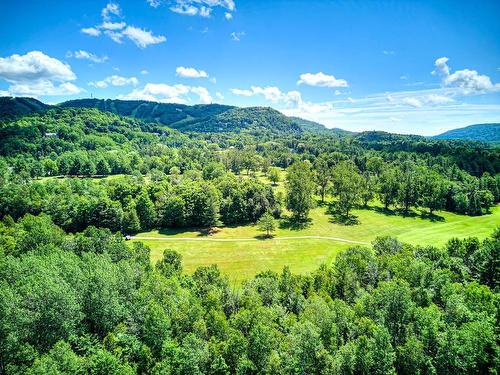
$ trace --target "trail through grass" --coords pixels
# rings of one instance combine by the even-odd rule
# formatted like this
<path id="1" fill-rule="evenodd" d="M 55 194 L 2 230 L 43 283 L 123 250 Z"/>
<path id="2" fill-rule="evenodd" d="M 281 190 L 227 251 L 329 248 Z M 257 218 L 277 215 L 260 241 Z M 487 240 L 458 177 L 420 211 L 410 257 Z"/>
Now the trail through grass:
<path id="1" fill-rule="evenodd" d="M 403 216 L 394 212 L 386 212 L 377 204 L 370 208 L 354 210 L 359 225 L 345 225 L 335 222 L 332 216 L 326 213 L 326 206 L 320 206 L 311 211 L 311 224 L 304 228 L 296 229 L 287 224 L 286 218 L 282 220 L 273 240 L 255 240 L 261 234 L 255 225 L 249 225 L 233 227 L 224 227 L 217 233 L 208 237 L 196 229 L 164 230 L 139 233 L 138 236 L 150 238 L 140 240 L 151 247 L 153 263 L 161 258 L 163 250 L 167 248 L 173 249 L 182 253 L 185 270 L 192 273 L 200 265 L 218 264 L 222 270 L 237 282 L 254 275 L 258 272 L 270 269 L 279 272 L 285 264 L 290 266 L 293 272 L 306 273 L 315 269 L 322 263 L 330 263 L 339 251 L 355 245 L 343 242 L 317 238 L 303 238 L 307 236 L 333 237 L 349 240 L 369 243 L 379 236 L 386 235 L 397 236 L 401 241 L 413 244 L 443 246 L 452 236 L 461 238 L 473 236 L 483 239 L 490 235 L 496 226 L 500 224 L 500 206 L 493 207 L 491 214 L 473 217 L 440 211 L 430 218 L 426 215 L 416 211 L 408 216 Z M 186 241 L 185 238 L 196 239 L 231 239 L 234 241 Z M 151 238 L 170 238 L 170 241 L 159 241 Z"/>

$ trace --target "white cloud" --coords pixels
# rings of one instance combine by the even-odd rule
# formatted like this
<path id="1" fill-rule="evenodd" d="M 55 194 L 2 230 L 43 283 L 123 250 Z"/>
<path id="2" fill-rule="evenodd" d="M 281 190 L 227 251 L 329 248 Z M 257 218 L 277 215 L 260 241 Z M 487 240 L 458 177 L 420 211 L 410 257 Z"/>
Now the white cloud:
<path id="1" fill-rule="evenodd" d="M 423 106 L 422 102 L 418 99 L 414 97 L 408 97 L 402 99 L 402 103 L 416 108 L 420 108 Z"/>
<path id="2" fill-rule="evenodd" d="M 391 122 L 398 122 L 402 121 L 402 119 L 398 117 L 391 116 L 389 119 Z"/>
<path id="3" fill-rule="evenodd" d="M 311 86 L 326 87 L 331 87 L 329 88 L 338 87 L 348 87 L 347 81 L 343 79 L 337 79 L 332 75 L 327 75 L 322 72 L 312 74 L 314 73 L 305 73 L 300 75 L 300 78 L 297 84 L 306 84 Z"/>
<path id="4" fill-rule="evenodd" d="M 208 74 L 205 71 L 196 69 L 191 67 L 186 67 L 180 66 L 176 68 L 176 74 L 181 77 L 186 78 L 208 78 Z"/>
<path id="5" fill-rule="evenodd" d="M 147 83 L 143 88 L 135 89 L 128 94 L 118 96 L 119 99 L 136 100 L 144 100 L 171 103 L 179 103 L 184 104 L 192 102 L 191 94 L 195 95 L 199 98 L 195 101 L 202 103 L 207 104 L 212 102 L 212 98 L 206 88 L 199 86 L 195 87 L 181 84 L 170 85 L 161 83 L 159 84 L 151 83 Z"/>
<path id="6" fill-rule="evenodd" d="M 69 95 L 81 92 L 81 89 L 69 81 L 74 81 L 76 76 L 68 65 L 39 51 L 31 51 L 24 55 L 15 54 L 4 58 L 0 58 L 0 77 L 4 79 L 10 84 L 8 92 L 13 95 L 31 95 L 35 96 L 44 95 Z"/>
<path id="7" fill-rule="evenodd" d="M 170 10 L 176 13 L 184 15 L 194 16 L 198 14 L 198 8 L 192 5 L 186 4 L 175 4 L 177 5 L 171 7 Z"/>
<path id="8" fill-rule="evenodd" d="M 125 28 L 126 24 L 125 22 L 108 22 L 104 21 L 100 26 L 100 28 L 108 30 L 120 30 L 124 28 Z"/>
<path id="9" fill-rule="evenodd" d="M 241 32 L 232 32 L 230 35 L 233 41 L 240 41 L 242 37 L 246 35 L 247 34 L 243 31 Z"/>
<path id="10" fill-rule="evenodd" d="M 248 97 L 253 95 L 254 94 L 252 90 L 242 89 L 240 89 L 234 88 L 229 90 L 235 95 L 242 96 L 246 96 Z"/>
<path id="11" fill-rule="evenodd" d="M 87 28 L 83 28 L 82 27 L 81 32 L 91 36 L 97 37 L 98 36 L 101 34 L 101 31 L 98 29 L 94 27 L 89 27 Z"/>
<path id="12" fill-rule="evenodd" d="M 225 12 L 224 17 L 226 18 L 224 19 L 230 20 L 234 17 L 233 16 L 230 12 Z"/>
<path id="13" fill-rule="evenodd" d="M 197 87 L 193 87 L 189 90 L 192 90 L 190 91 L 198 95 L 199 97 L 200 102 L 204 104 L 208 104 L 212 102 L 213 100 L 208 91 L 206 88 L 199 86 Z"/>
<path id="14" fill-rule="evenodd" d="M 210 17 L 210 16 L 212 9 L 207 7 L 202 6 L 202 7 L 199 8 L 199 15 L 202 17 Z"/>
<path id="15" fill-rule="evenodd" d="M 104 88 L 108 87 L 108 85 L 116 86 L 120 86 L 131 85 L 136 86 L 139 82 L 137 78 L 135 77 L 125 77 L 116 75 L 112 75 L 112 76 L 107 77 L 103 80 L 95 82 L 89 82 L 89 85 L 99 88 Z"/>
<path id="16" fill-rule="evenodd" d="M 432 95 L 427 95 L 424 99 L 425 102 L 429 104 L 436 105 L 449 103 L 454 102 L 454 99 L 451 98 L 447 96 L 434 94 L 430 94 Z"/>
<path id="17" fill-rule="evenodd" d="M 174 0 L 174 4 L 170 8 L 170 10 L 176 13 L 184 15 L 193 16 L 210 17 L 210 16 L 214 8 L 221 8 L 226 10 L 225 15 L 226 19 L 229 19 L 227 15 L 228 14 L 232 16 L 230 12 L 235 11 L 235 4 L 233 0 Z M 166 1 L 158 0 L 147 0 L 150 5 L 155 8 L 161 5 L 161 3 Z"/>
<path id="18" fill-rule="evenodd" d="M 66 81 L 75 80 L 76 76 L 72 71 L 70 66 L 54 58 L 50 57 L 39 51 L 32 51 L 24 55 L 14 54 L 5 58 L 0 58 L 0 76 L 9 81 L 29 81 L 45 79 L 59 81 Z"/>
<path id="19" fill-rule="evenodd" d="M 142 69 L 140 72 L 140 74 L 145 75 L 149 74 L 149 73 L 146 69 Z"/>
<path id="20" fill-rule="evenodd" d="M 449 75 L 449 68 L 447 64 L 447 61 L 450 60 L 446 57 L 442 57 L 435 60 L 436 71 L 433 71 L 432 74 L 441 74 L 447 76 Z"/>
<path id="21" fill-rule="evenodd" d="M 160 6 L 161 5 L 161 1 L 159 0 L 147 0 L 148 4 L 153 7 L 156 8 Z"/>
<path id="22" fill-rule="evenodd" d="M 90 52 L 83 50 L 77 50 L 73 52 L 72 51 L 68 51 L 65 56 L 69 58 L 73 57 L 77 59 L 86 59 L 91 61 L 95 63 L 102 63 L 108 60 L 108 57 L 104 55 L 100 57 Z"/>
<path id="23" fill-rule="evenodd" d="M 402 80 L 408 80 L 408 76 L 406 75 L 401 75 L 400 78 Z"/>
<path id="24" fill-rule="evenodd" d="M 112 15 L 117 16 L 121 16 L 121 11 L 118 4 L 117 3 L 109 2 L 106 6 L 106 7 L 102 9 L 101 14 L 101 15 L 105 21 L 106 20 L 110 19 Z"/>
<path id="25" fill-rule="evenodd" d="M 224 100 L 224 97 L 222 93 L 218 92 L 216 92 L 216 97 L 220 100 Z"/>
<path id="26" fill-rule="evenodd" d="M 280 103 L 286 106 L 291 107 L 297 106 L 302 100 L 300 92 L 296 91 L 282 92 L 278 87 L 272 86 L 263 87 L 257 86 L 251 86 L 250 90 L 246 89 L 242 89 L 234 88 L 229 90 L 235 95 L 242 96 L 251 96 L 262 95 L 265 99 L 274 103 Z"/>
<path id="27" fill-rule="evenodd" d="M 394 55 L 395 53 L 395 51 L 391 50 L 384 50 L 381 52 L 385 55 Z"/>
<path id="28" fill-rule="evenodd" d="M 142 28 L 131 25 L 127 25 L 126 22 L 113 20 L 113 17 L 121 17 L 121 11 L 118 4 L 110 2 L 101 10 L 101 14 L 103 21 L 100 25 L 81 29 L 85 34 L 97 37 L 103 34 L 107 36 L 115 42 L 120 44 L 123 43 L 123 38 L 127 38 L 136 44 L 140 48 L 144 48 L 150 45 L 161 43 L 166 41 L 166 37 L 162 35 L 154 35 L 153 32 Z"/>
<path id="29" fill-rule="evenodd" d="M 151 31 L 147 31 L 133 26 L 127 26 L 125 30 L 121 33 L 126 36 L 135 43 L 138 47 L 143 48 L 149 45 L 153 44 L 157 44 L 166 41 L 166 37 L 160 35 L 156 35 L 158 36 L 153 35 Z"/>
<path id="30" fill-rule="evenodd" d="M 446 87 L 457 87 L 461 89 L 465 95 L 470 94 L 491 92 L 500 90 L 500 84 L 493 84 L 489 76 L 479 74 L 476 70 L 466 69 L 460 70 L 450 73 L 450 69 L 447 63 L 450 60 L 446 57 L 442 57 L 435 60 L 436 70 L 431 73 L 441 75 L 442 85 Z"/>
<path id="31" fill-rule="evenodd" d="M 425 105 L 429 105 L 433 106 L 442 105 L 454 102 L 454 99 L 450 97 L 445 95 L 435 94 L 423 95 L 419 95 L 418 91 L 412 95 L 414 96 L 403 97 L 401 100 L 401 103 L 416 108 L 420 108 Z"/>

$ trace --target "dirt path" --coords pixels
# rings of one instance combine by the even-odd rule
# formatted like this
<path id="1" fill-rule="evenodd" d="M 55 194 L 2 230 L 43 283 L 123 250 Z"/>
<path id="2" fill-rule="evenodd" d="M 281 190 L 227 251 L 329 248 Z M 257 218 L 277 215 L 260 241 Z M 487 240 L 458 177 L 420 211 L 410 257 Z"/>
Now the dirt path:
<path id="1" fill-rule="evenodd" d="M 136 236 L 131 236 L 130 239 L 142 240 L 176 241 L 204 241 L 227 242 L 257 241 L 261 241 L 261 239 L 255 238 L 202 238 L 180 237 L 158 237 Z M 310 236 L 296 236 L 274 237 L 266 240 L 266 241 L 273 240 L 284 240 L 307 239 L 316 239 L 329 240 L 348 243 L 365 245 L 369 245 L 371 243 L 366 242 L 351 240 L 337 237 L 317 236 L 312 235 Z"/>

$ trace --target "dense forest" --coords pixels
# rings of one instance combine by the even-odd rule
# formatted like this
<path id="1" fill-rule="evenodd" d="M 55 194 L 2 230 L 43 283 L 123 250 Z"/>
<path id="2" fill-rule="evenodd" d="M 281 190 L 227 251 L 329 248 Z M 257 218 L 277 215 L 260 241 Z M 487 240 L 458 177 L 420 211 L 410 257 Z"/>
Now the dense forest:
<path id="1" fill-rule="evenodd" d="M 323 130 L 313 123 L 287 117 L 269 108 L 240 108 L 219 106 L 171 107 L 145 102 L 93 101 L 47 107 L 25 99 L 1 102 L 2 113 L 16 114 L 0 116 L 0 374 L 420 374 L 495 373 L 500 366 L 499 337 L 500 228 L 483 241 L 474 238 L 450 240 L 444 247 L 407 245 L 391 237 L 378 237 L 371 246 L 350 248 L 338 254 L 334 262 L 308 275 L 293 275 L 286 266 L 281 273 L 264 272 L 236 287 L 215 265 L 200 268 L 190 275 L 183 271 L 181 255 L 165 246 L 163 260 L 151 265 L 149 250 L 144 244 L 125 242 L 123 235 L 159 228 L 203 228 L 258 223 L 269 233 L 273 219 L 286 217 L 300 225 L 307 225 L 310 210 L 318 204 L 327 206 L 332 218 L 346 225 L 357 225 L 353 209 L 377 205 L 394 215 L 419 215 L 430 220 L 437 220 L 436 211 L 445 210 L 464 215 L 487 215 L 500 200 L 500 147 L 478 142 L 439 140 L 377 132 L 355 133 Z M 264 183 L 256 174 L 264 175 L 272 184 Z M 272 187 L 281 181 L 284 191 Z"/>

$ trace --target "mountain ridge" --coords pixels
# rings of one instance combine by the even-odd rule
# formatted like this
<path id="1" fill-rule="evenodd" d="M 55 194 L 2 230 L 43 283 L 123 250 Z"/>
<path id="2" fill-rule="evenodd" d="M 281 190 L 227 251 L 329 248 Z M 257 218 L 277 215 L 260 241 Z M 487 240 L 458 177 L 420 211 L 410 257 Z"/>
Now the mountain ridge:
<path id="1" fill-rule="evenodd" d="M 483 124 L 475 124 L 460 128 L 453 129 L 432 137 L 434 139 L 455 139 L 477 141 L 497 143 L 500 143 L 500 123 L 485 123 Z"/>

